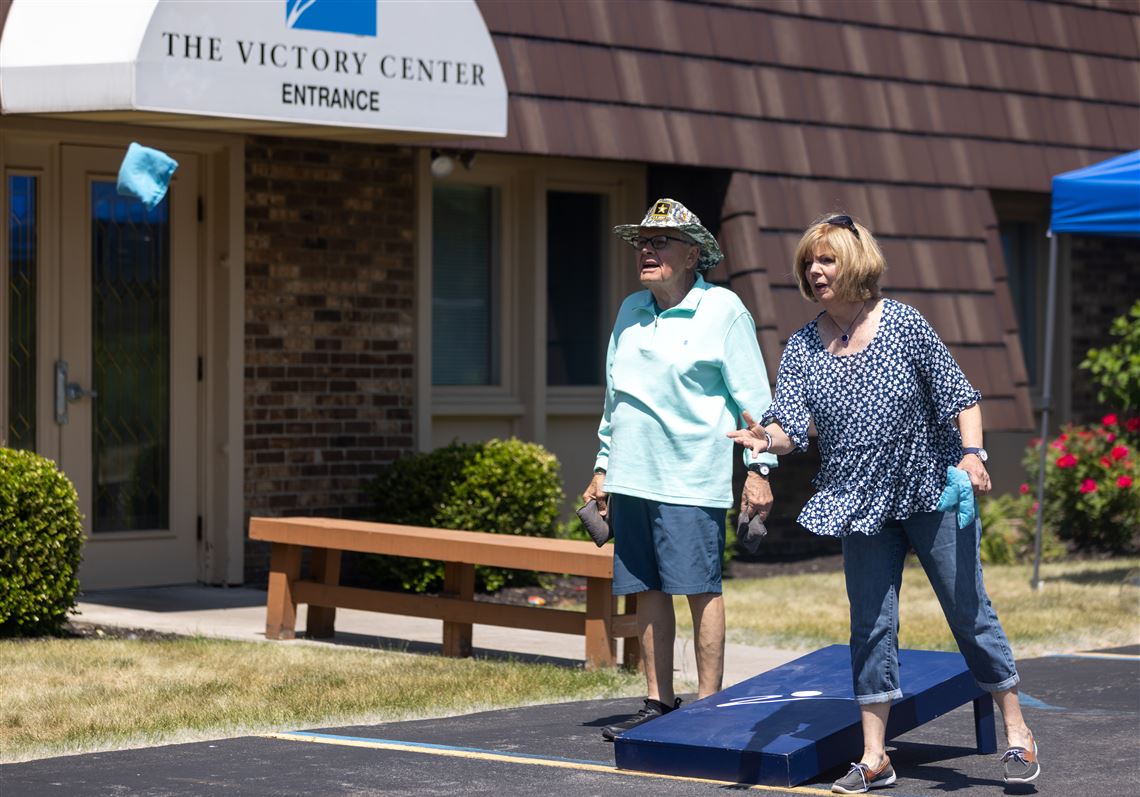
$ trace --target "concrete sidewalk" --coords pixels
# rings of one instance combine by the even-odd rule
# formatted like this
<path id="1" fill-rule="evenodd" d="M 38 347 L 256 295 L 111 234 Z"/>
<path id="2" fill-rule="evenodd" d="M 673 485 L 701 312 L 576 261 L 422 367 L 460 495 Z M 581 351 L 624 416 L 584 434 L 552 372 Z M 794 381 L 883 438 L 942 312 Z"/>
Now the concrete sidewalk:
<path id="1" fill-rule="evenodd" d="M 75 622 L 249 641 L 265 641 L 266 591 L 249 588 L 224 588 L 201 586 L 177 586 L 88 592 L 81 595 Z M 350 645 L 431 653 L 441 650 L 442 621 L 344 609 L 337 610 L 335 639 L 324 641 L 299 639 L 278 644 Z M 580 636 L 482 625 L 475 625 L 473 635 L 476 656 L 509 656 L 568 664 L 584 661 L 584 638 Z M 725 687 L 797 658 L 807 651 L 727 644 L 725 658 Z M 675 669 L 679 690 L 685 685 L 695 689 L 696 673 L 692 639 L 678 639 L 675 648 Z M 305 628 L 307 606 L 298 606 L 297 629 Z"/>

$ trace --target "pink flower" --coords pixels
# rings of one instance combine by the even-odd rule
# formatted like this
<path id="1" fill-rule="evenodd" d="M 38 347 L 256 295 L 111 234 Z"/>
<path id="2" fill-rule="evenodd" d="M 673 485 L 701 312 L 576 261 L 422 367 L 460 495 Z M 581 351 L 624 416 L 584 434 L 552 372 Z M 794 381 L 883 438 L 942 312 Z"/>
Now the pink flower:
<path id="1" fill-rule="evenodd" d="M 1028 494 L 1030 491 L 1029 485 L 1026 483 L 1021 483 L 1019 490 L 1021 494 Z"/>
<path id="2" fill-rule="evenodd" d="M 1116 434 L 1110 433 L 1105 436 L 1107 437 L 1106 438 L 1107 442 L 1114 442 L 1116 438 Z"/>
<path id="3" fill-rule="evenodd" d="M 1029 516 L 1033 516 L 1037 513 L 1039 506 L 1039 502 L 1034 501 L 1028 513 Z"/>
<path id="4" fill-rule="evenodd" d="M 1101 456 L 1100 460 L 1100 464 L 1107 469 L 1111 467 L 1113 462 L 1106 457 Z"/>
<path id="5" fill-rule="evenodd" d="M 1126 422 L 1125 427 L 1129 432 L 1133 432 L 1140 431 L 1140 417 L 1131 417 Z"/>
<path id="6" fill-rule="evenodd" d="M 1102 418 L 1102 422 L 1104 426 L 1113 426 L 1117 424 L 1118 420 L 1117 415 L 1113 414 L 1107 414 Z"/>
<path id="7" fill-rule="evenodd" d="M 1126 488 L 1132 486 L 1133 481 L 1131 477 L 1122 475 L 1117 480 L 1117 486 L 1120 488 Z"/>
<path id="8" fill-rule="evenodd" d="M 1094 480 L 1090 479 L 1085 479 L 1081 484 L 1079 490 L 1080 494 L 1085 494 L 1094 492 L 1097 490 L 1097 486 Z"/>
<path id="9" fill-rule="evenodd" d="M 1066 453 L 1057 460 L 1057 467 L 1062 468 L 1069 468 L 1073 467 L 1077 464 L 1078 460 L 1076 457 L 1071 454 Z"/>
<path id="10" fill-rule="evenodd" d="M 1063 442 L 1068 440 L 1069 436 L 1067 433 L 1062 432 L 1058 437 L 1059 441 Z"/>
<path id="11" fill-rule="evenodd" d="M 1111 454 L 1112 458 L 1118 461 L 1126 457 L 1129 452 L 1127 447 L 1123 446 L 1117 446 L 1112 449 Z"/>
<path id="12" fill-rule="evenodd" d="M 1052 448 L 1061 451 L 1065 451 L 1066 447 L 1063 441 L 1059 438 L 1051 443 L 1050 446 Z"/>

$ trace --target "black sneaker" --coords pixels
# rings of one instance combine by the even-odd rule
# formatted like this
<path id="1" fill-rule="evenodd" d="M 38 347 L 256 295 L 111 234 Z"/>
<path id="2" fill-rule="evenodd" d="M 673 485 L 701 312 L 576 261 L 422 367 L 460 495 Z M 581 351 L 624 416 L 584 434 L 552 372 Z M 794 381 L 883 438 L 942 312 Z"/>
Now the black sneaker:
<path id="1" fill-rule="evenodd" d="M 607 741 L 613 742 L 615 737 L 628 730 L 672 711 L 679 707 L 682 702 L 680 698 L 676 698 L 673 706 L 671 707 L 664 703 L 647 697 L 644 701 L 644 707 L 635 715 L 624 721 L 605 726 L 602 731 L 603 738 Z"/>
<path id="2" fill-rule="evenodd" d="M 1001 762 L 1003 766 L 1005 784 L 1025 784 L 1030 783 L 1036 779 L 1040 773 L 1040 767 L 1037 755 L 1037 745 L 1031 734 L 1032 752 L 1022 747 L 1011 747 L 1002 755 Z"/>
<path id="3" fill-rule="evenodd" d="M 865 793 L 874 788 L 879 788 L 893 785 L 896 781 L 896 776 L 888 758 L 884 758 L 884 762 L 879 770 L 875 771 L 865 764 L 852 762 L 850 771 L 832 785 L 832 792 L 843 794 L 856 794 Z"/>

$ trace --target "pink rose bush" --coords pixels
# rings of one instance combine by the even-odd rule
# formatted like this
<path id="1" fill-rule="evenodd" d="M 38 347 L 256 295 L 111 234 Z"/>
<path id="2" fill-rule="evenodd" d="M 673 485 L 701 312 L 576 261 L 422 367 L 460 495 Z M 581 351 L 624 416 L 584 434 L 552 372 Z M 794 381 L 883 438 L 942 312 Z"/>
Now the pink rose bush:
<path id="1" fill-rule="evenodd" d="M 1069 541 L 1076 547 L 1115 551 L 1134 549 L 1140 541 L 1140 489 L 1136 486 L 1140 477 L 1140 418 L 1132 417 L 1124 418 L 1110 412 L 1103 416 L 1100 423 L 1087 426 L 1067 425 L 1056 438 L 1046 441 L 1046 463 L 1043 520 L 1060 538 Z M 1026 449 L 1023 461 L 1028 474 L 1029 495 L 1023 489 L 1018 497 L 1025 505 L 1025 512 L 1035 521 L 1035 507 L 1028 504 L 1030 496 L 1035 496 L 1040 458 L 1040 441 Z"/>

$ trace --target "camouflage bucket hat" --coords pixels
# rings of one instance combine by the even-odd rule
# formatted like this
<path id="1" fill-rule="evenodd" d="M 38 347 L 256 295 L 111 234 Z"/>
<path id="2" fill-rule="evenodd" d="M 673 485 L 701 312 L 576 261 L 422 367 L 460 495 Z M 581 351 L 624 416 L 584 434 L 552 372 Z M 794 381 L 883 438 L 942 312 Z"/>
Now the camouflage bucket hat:
<path id="1" fill-rule="evenodd" d="M 700 222 L 699 218 L 678 201 L 668 198 L 663 198 L 656 201 L 639 224 L 617 225 L 612 232 L 636 248 L 641 228 L 675 229 L 688 235 L 700 248 L 701 252 L 696 268 L 702 273 L 711 269 L 723 260 L 724 256 L 715 238 Z"/>

